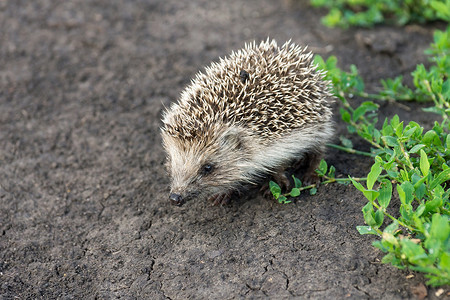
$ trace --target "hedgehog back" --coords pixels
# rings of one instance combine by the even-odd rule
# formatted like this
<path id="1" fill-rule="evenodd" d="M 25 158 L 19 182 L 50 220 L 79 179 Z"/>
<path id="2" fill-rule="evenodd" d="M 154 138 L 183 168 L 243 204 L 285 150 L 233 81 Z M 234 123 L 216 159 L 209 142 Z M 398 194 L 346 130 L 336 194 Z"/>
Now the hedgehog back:
<path id="1" fill-rule="evenodd" d="M 298 128 L 305 128 L 330 121 L 332 115 L 330 105 L 333 98 L 330 93 L 329 82 L 323 79 L 324 73 L 317 70 L 313 62 L 311 53 L 289 41 L 279 48 L 274 40 L 268 40 L 258 45 L 254 43 L 246 45 L 244 49 L 234 52 L 229 56 L 214 63 L 205 69 L 205 73 L 198 73 L 196 77 L 182 93 L 179 102 L 173 105 L 166 113 L 163 121 L 165 125 L 163 130 L 174 137 L 186 140 L 204 138 L 211 133 L 211 128 L 217 128 L 217 123 L 226 126 L 241 126 L 250 130 L 250 133 L 258 136 L 267 141 L 274 139 Z"/>

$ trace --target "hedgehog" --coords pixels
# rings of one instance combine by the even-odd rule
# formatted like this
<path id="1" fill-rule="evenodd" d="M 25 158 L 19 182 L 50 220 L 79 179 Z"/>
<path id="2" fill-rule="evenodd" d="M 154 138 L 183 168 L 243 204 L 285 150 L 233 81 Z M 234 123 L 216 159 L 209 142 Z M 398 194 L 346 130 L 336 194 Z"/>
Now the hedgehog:
<path id="1" fill-rule="evenodd" d="M 334 100 L 330 87 L 330 82 L 324 79 L 325 73 L 318 70 L 312 59 L 312 53 L 290 41 L 279 47 L 274 39 L 259 43 L 253 42 L 245 45 L 243 49 L 236 51 L 205 68 L 204 73 L 200 72 L 182 92 L 179 100 L 163 111 L 161 132 L 164 148 L 167 153 L 166 165 L 171 178 L 169 200 L 175 205 L 180 206 L 192 199 L 209 199 L 215 204 L 229 203 L 232 194 L 247 185 L 259 185 L 268 178 L 273 178 L 288 188 L 289 178 L 286 170 L 294 165 L 303 167 L 304 171 L 303 180 L 304 184 L 316 184 L 320 181 L 315 171 L 324 153 L 326 143 L 333 135 L 332 111 L 331 106 Z"/>

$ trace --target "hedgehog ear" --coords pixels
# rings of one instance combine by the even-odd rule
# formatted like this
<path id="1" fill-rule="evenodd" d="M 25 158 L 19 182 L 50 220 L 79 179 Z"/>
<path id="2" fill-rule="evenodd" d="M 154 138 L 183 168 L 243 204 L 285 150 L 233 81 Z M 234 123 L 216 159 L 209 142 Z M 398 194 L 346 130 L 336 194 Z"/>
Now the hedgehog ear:
<path id="1" fill-rule="evenodd" d="M 242 130 L 238 128 L 234 127 L 229 127 L 231 128 L 226 129 L 224 133 L 222 135 L 220 139 L 220 144 L 221 148 L 225 148 L 242 149 L 244 148 L 244 144 L 243 142 L 244 138 L 244 134 Z"/>

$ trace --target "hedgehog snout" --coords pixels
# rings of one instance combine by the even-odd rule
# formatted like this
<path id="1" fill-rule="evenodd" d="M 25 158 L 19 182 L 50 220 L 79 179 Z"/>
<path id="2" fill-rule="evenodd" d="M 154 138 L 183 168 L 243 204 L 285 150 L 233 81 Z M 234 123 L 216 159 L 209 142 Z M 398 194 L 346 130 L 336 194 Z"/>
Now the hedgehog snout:
<path id="1" fill-rule="evenodd" d="M 171 193 L 169 196 L 169 198 L 172 204 L 177 206 L 181 206 L 186 202 L 180 194 L 175 193 Z"/>

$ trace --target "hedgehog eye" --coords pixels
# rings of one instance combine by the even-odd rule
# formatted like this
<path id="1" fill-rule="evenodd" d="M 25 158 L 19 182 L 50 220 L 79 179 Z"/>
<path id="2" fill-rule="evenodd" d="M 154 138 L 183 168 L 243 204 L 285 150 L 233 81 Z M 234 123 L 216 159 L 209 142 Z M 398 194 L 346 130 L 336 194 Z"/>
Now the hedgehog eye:
<path id="1" fill-rule="evenodd" d="M 208 164 L 203 165 L 201 171 L 202 175 L 206 175 L 210 173 L 211 173 L 214 168 L 215 167 L 211 164 L 207 163 Z"/>

